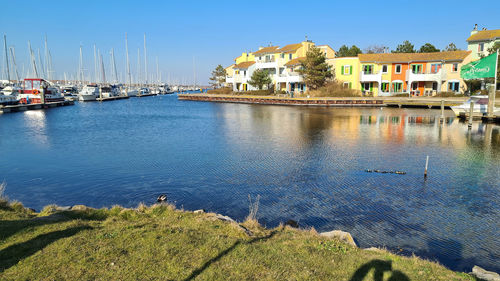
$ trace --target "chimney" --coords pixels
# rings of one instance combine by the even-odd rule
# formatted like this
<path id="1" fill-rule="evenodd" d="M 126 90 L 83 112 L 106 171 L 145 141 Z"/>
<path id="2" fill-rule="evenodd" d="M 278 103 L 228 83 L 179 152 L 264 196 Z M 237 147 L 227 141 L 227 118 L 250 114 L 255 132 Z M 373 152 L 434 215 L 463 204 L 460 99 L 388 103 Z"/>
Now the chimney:
<path id="1" fill-rule="evenodd" d="M 475 25 L 472 31 L 471 30 L 471 35 L 473 35 L 477 33 L 478 31 L 478 26 L 476 23 Z"/>

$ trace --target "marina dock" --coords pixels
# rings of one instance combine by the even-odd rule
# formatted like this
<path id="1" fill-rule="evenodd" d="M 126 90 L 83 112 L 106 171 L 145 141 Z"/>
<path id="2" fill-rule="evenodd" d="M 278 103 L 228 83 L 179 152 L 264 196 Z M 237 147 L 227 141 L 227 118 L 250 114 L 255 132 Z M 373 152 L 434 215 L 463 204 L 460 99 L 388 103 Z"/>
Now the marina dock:
<path id="1" fill-rule="evenodd" d="M 7 113 L 24 111 L 31 110 L 35 110 L 53 108 L 63 106 L 74 105 L 74 101 L 64 100 L 66 101 L 54 102 L 47 103 L 39 104 L 41 103 L 25 104 L 10 105 L 4 106 L 0 106 L 0 113 Z"/>
<path id="2" fill-rule="evenodd" d="M 225 95 L 191 94 L 179 94 L 178 97 L 181 100 L 199 101 L 218 102 L 243 103 L 252 104 L 284 105 L 320 106 L 332 106 L 355 107 L 376 107 L 385 106 L 383 100 L 375 98 L 363 98 L 359 97 L 339 98 L 294 98 L 274 96 L 245 96 Z"/>

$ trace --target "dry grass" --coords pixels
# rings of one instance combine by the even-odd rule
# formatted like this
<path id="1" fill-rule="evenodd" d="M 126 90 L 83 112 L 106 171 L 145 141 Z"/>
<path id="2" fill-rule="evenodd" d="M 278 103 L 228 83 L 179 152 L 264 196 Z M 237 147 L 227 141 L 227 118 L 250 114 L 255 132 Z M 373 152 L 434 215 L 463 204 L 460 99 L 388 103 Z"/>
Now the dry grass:
<path id="1" fill-rule="evenodd" d="M 227 87 L 222 88 L 209 90 L 208 89 L 207 94 L 211 94 L 226 95 L 232 95 L 233 93 L 232 89 Z"/>
<path id="2" fill-rule="evenodd" d="M 368 268 L 365 280 L 373 280 L 375 268 L 385 270 L 384 277 L 394 280 L 474 280 L 469 275 L 451 271 L 437 264 L 414 257 L 401 257 L 385 251 L 368 251 L 357 248 L 335 239 L 329 239 L 318 235 L 314 229 L 304 230 L 282 227 L 267 229 L 259 225 L 242 224 L 254 234 L 250 236 L 234 224 L 214 219 L 214 214 L 177 211 L 172 205 L 159 204 L 148 207 L 141 205 L 139 209 L 128 209 L 117 206 L 107 209 L 82 208 L 70 211 L 59 211 L 53 206 L 44 209 L 44 214 L 37 214 L 18 206 L 0 210 L 0 280 L 350 280 L 363 280 L 358 275 Z M 255 219 L 258 209 L 257 199 L 251 203 L 250 212 Z"/>
<path id="3" fill-rule="evenodd" d="M 349 89 L 344 88 L 343 85 L 338 82 L 334 81 L 333 82 L 329 82 L 324 86 L 316 90 L 312 90 L 307 92 L 307 96 L 308 95 L 312 97 L 359 97 L 361 96 L 361 92 L 357 90 Z"/>

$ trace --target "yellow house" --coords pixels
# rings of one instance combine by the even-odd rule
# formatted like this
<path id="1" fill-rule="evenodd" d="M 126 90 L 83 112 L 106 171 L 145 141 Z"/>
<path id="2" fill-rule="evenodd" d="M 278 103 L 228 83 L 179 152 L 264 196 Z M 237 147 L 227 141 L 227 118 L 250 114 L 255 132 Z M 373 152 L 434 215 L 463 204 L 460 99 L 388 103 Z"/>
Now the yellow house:
<path id="1" fill-rule="evenodd" d="M 360 70 L 360 62 L 358 57 L 339 57 L 341 58 L 328 59 L 327 63 L 331 65 L 334 71 L 336 80 L 344 86 L 342 87 L 351 89 L 360 90 L 359 72 Z"/>

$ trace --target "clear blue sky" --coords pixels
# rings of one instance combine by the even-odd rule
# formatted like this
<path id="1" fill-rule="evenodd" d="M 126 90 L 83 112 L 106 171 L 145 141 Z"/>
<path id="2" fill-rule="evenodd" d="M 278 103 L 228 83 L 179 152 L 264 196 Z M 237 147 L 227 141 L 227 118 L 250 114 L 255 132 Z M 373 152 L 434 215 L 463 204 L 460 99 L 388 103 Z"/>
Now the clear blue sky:
<path id="1" fill-rule="evenodd" d="M 500 29 L 500 1 L 343 1 L 223 1 L 35 1 L 13 1 L 3 0 L 1 5 L 0 32 L 7 35 L 8 45 L 15 47 L 19 71 L 29 66 L 27 44 L 29 39 L 34 49 L 43 48 L 43 37 L 47 35 L 56 74 L 61 79 L 64 72 L 74 76 L 78 68 L 80 43 L 83 47 L 86 76 L 93 75 L 93 43 L 104 53 L 106 73 L 110 75 L 109 50 L 114 47 L 119 73 L 125 73 L 125 33 L 128 32 L 132 72 L 137 69 L 137 47 L 142 49 L 144 32 L 147 37 L 149 72 L 156 74 L 156 58 L 158 56 L 163 79 L 189 82 L 193 82 L 193 56 L 195 60 L 197 83 L 206 84 L 211 72 L 217 64 L 228 65 L 243 51 L 254 50 L 271 42 L 278 45 L 300 42 L 306 35 L 317 44 L 328 44 L 337 50 L 343 44 L 356 45 L 362 49 L 373 44 L 385 45 L 393 49 L 404 40 L 409 40 L 418 48 L 427 41 L 442 49 L 452 41 L 460 48 L 466 48 L 466 39 L 475 23 L 490 29 Z M 3 68 L 3 45 L 2 41 L 2 63 Z"/>

